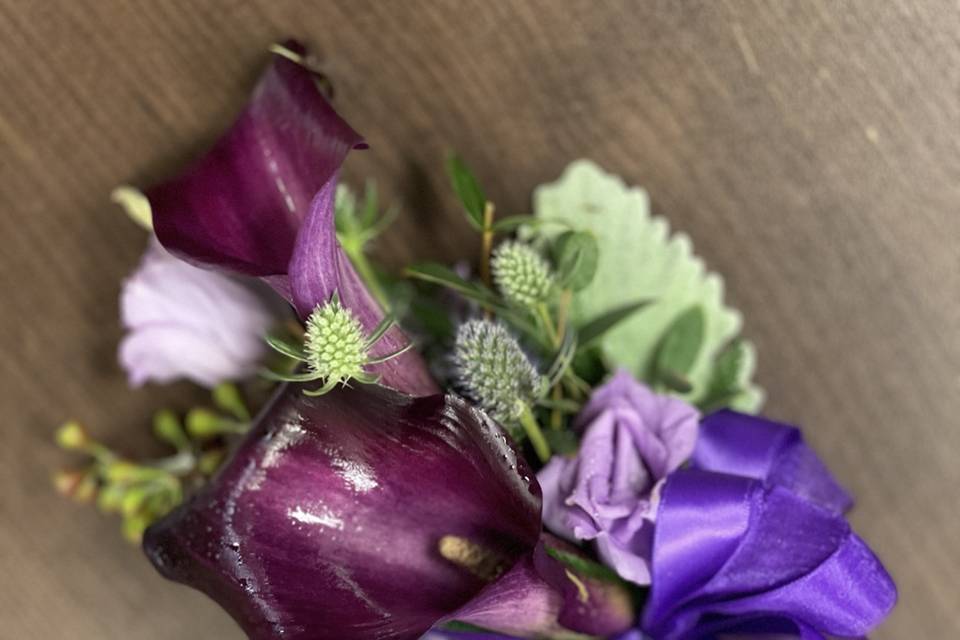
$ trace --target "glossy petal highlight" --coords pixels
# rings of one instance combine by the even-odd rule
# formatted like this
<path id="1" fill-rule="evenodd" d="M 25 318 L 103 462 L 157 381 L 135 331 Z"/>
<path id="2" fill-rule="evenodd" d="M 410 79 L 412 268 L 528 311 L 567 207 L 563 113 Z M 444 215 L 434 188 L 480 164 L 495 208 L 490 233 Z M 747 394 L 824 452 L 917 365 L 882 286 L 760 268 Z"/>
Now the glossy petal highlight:
<path id="1" fill-rule="evenodd" d="M 283 389 L 225 468 L 196 497 L 147 531 L 143 544 L 148 555 L 163 575 L 204 591 L 222 605 L 253 639 L 275 638 L 398 639 L 415 638 L 478 594 L 490 581 L 441 555 L 438 544 L 446 536 L 456 536 L 490 552 L 504 571 L 532 551 L 540 534 L 540 494 L 532 474 L 494 422 L 452 395 L 413 398 L 381 388 L 338 389 L 318 398 L 305 397 L 296 385 Z"/>

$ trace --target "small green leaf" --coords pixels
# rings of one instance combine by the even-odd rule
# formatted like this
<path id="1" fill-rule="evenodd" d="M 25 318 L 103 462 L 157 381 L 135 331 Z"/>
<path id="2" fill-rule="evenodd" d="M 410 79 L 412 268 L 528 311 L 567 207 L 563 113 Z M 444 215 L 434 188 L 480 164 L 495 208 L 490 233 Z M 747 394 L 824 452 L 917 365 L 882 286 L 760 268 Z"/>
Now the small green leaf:
<path id="1" fill-rule="evenodd" d="M 509 216 L 499 219 L 493 224 L 492 228 L 495 232 L 502 233 L 507 233 L 515 231 L 519 227 L 528 225 L 532 226 L 539 223 L 538 219 L 531 215 L 517 215 Z"/>
<path id="2" fill-rule="evenodd" d="M 266 336 L 266 342 L 271 348 L 285 356 L 300 361 L 306 361 L 307 358 L 302 345 L 289 342 L 282 338 L 277 336 Z"/>
<path id="3" fill-rule="evenodd" d="M 151 522 L 149 516 L 142 514 L 135 514 L 123 518 L 122 525 L 122 532 L 125 538 L 131 543 L 138 544 L 142 538 L 144 532 Z"/>
<path id="4" fill-rule="evenodd" d="M 752 344 L 741 339 L 736 339 L 727 346 L 715 360 L 709 387 L 706 395 L 697 404 L 705 414 L 724 407 L 736 407 L 739 411 L 757 401 L 749 388 L 749 379 L 752 373 L 754 358 Z"/>
<path id="5" fill-rule="evenodd" d="M 578 448 L 578 439 L 576 435 L 568 430 L 564 430 L 548 429 L 543 432 L 551 449 L 555 454 L 562 455 L 572 455 L 576 453 Z"/>
<path id="6" fill-rule="evenodd" d="M 617 307 L 598 316 L 585 324 L 579 331 L 580 346 L 581 350 L 593 345 L 609 331 L 641 309 L 650 304 L 650 300 L 640 300 Z"/>
<path id="7" fill-rule="evenodd" d="M 322 377 L 310 370 L 298 373 L 290 373 L 278 372 L 268 369 L 264 369 L 260 371 L 260 376 L 268 380 L 279 382 L 309 382 L 317 380 Z"/>
<path id="8" fill-rule="evenodd" d="M 564 398 L 559 400 L 545 397 L 537 400 L 537 406 L 570 414 L 576 414 L 581 410 L 582 404 L 573 400 Z"/>
<path id="9" fill-rule="evenodd" d="M 524 314 L 526 310 L 519 310 L 506 306 L 494 292 L 484 285 L 463 279 L 453 271 L 445 266 L 434 263 L 426 263 L 409 267 L 405 271 L 406 276 L 446 287 L 458 293 L 467 299 L 475 301 L 482 307 L 497 314 L 497 316 L 542 345 L 549 347 L 551 342 L 536 326 L 529 321 L 529 317 Z"/>
<path id="10" fill-rule="evenodd" d="M 451 183 L 468 215 L 468 219 L 475 228 L 482 231 L 483 225 L 484 210 L 486 203 L 486 198 L 473 174 L 459 156 L 453 154 L 448 158 L 447 169 Z"/>
<path id="11" fill-rule="evenodd" d="M 155 436 L 160 440 L 172 446 L 179 451 L 185 450 L 190 448 L 190 442 L 183 428 L 179 419 L 174 412 L 168 409 L 164 409 L 156 412 L 153 417 L 153 431 Z"/>
<path id="12" fill-rule="evenodd" d="M 563 342 L 560 347 L 553 362 L 544 377 L 547 381 L 543 390 L 545 392 L 557 384 L 567 371 L 572 363 L 577 350 L 578 338 L 576 332 L 569 331 L 565 334 Z"/>
<path id="13" fill-rule="evenodd" d="M 547 554 L 573 571 L 577 575 L 589 578 L 593 578 L 605 582 L 617 584 L 622 584 L 623 580 L 618 575 L 615 571 L 607 567 L 582 556 L 555 548 L 548 546 L 544 546 Z"/>
<path id="14" fill-rule="evenodd" d="M 363 204 L 363 212 L 360 218 L 360 221 L 363 227 L 368 229 L 373 227 L 376 223 L 379 215 L 379 199 L 375 181 L 369 179 L 365 184 Z"/>
<path id="15" fill-rule="evenodd" d="M 497 305 L 499 301 L 495 293 L 483 285 L 463 279 L 451 269 L 437 263 L 426 263 L 407 267 L 406 272 L 408 276 L 443 286 L 452 289 L 467 298 L 486 305 Z"/>
<path id="16" fill-rule="evenodd" d="M 705 333 L 705 317 L 703 309 L 700 305 L 695 305 L 679 315 L 668 329 L 661 342 L 655 362 L 656 367 L 655 379 L 675 390 L 685 392 L 690 390 L 690 383 L 685 379 L 696 361 L 701 349 Z"/>
<path id="17" fill-rule="evenodd" d="M 592 233 L 579 231 L 567 231 L 558 236 L 553 245 L 558 282 L 561 288 L 568 288 L 574 291 L 579 291 L 590 285 L 596 273 L 599 257 L 599 249 L 596 239 Z"/>

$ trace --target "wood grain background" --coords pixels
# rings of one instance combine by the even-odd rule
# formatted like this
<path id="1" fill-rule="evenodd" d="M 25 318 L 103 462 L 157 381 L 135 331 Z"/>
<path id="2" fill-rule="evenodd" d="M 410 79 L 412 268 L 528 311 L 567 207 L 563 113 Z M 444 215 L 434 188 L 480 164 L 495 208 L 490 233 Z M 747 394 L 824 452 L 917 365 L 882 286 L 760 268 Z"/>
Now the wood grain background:
<path id="1" fill-rule="evenodd" d="M 202 596 L 159 579 L 137 551 L 122 544 L 116 522 L 54 496 L 47 473 L 67 460 L 49 444 L 54 426 L 71 415 L 135 454 L 148 454 L 147 416 L 164 403 L 184 406 L 183 388 L 129 392 L 115 363 L 118 282 L 134 267 L 145 239 L 106 199 L 114 184 L 159 180 L 213 140 L 241 106 L 271 42 L 290 34 L 317 46 L 337 88 L 337 106 L 373 146 L 349 160 L 348 179 L 373 177 L 406 214 L 379 250 L 390 265 L 413 256 L 449 259 L 473 239 L 444 186 L 440 167 L 445 151 L 455 147 L 476 169 L 502 210 L 523 211 L 532 186 L 555 178 L 569 160 L 585 155 L 649 190 L 656 210 L 692 236 L 701 255 L 728 278 L 729 298 L 746 313 L 746 332 L 760 347 L 760 379 L 769 392 L 768 415 L 805 424 L 809 438 L 860 501 L 852 520 L 900 582 L 901 604 L 875 638 L 960 638 L 960 253 L 960 6 L 955 0 L 765 1 L 563 1 L 467 2 L 86 1 L 2 0 L 0 4 L 0 416 L 0 638 L 97 639 L 239 638 L 231 621 Z"/>

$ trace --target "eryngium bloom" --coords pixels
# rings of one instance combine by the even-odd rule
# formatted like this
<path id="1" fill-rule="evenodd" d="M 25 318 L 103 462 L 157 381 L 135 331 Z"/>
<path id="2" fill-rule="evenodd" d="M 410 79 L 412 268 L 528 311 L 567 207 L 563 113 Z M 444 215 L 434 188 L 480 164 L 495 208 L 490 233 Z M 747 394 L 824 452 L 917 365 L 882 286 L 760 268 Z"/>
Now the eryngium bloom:
<path id="1" fill-rule="evenodd" d="M 540 492 L 534 476 L 495 423 L 457 397 L 440 395 L 414 398 L 379 387 L 339 388 L 321 397 L 305 397 L 297 385 L 289 385 L 279 395 L 216 478 L 187 503 L 145 532 L 144 547 L 153 564 L 167 577 L 202 590 L 224 607 L 253 639 L 413 639 L 461 607 L 533 551 L 540 533 Z"/>

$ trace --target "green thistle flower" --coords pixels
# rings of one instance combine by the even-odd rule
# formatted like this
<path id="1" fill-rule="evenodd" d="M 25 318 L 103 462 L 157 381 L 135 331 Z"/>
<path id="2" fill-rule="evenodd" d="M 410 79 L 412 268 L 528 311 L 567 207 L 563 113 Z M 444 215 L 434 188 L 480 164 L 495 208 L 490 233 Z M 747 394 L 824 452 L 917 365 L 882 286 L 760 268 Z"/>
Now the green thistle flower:
<path id="1" fill-rule="evenodd" d="M 352 380 L 365 384 L 376 384 L 381 376 L 366 371 L 367 366 L 382 363 L 404 353 L 412 347 L 412 342 L 399 350 L 384 356 L 370 357 L 370 350 L 387 332 L 395 323 L 391 316 L 385 317 L 370 336 L 366 336 L 360 322 L 350 310 L 342 306 L 338 294 L 334 293 L 329 302 L 317 306 L 307 319 L 303 344 L 293 344 L 276 337 L 268 337 L 267 342 L 275 350 L 288 357 L 305 365 L 306 371 L 297 373 L 287 374 L 270 371 L 263 372 L 264 377 L 279 381 L 304 382 L 323 380 L 324 384 L 317 390 L 304 390 L 305 395 L 323 395 L 339 384 L 345 385 Z"/>
<path id="2" fill-rule="evenodd" d="M 368 347 L 360 321 L 335 298 L 328 304 L 317 307 L 307 320 L 304 348 L 308 368 L 320 378 L 342 382 L 364 375 L 363 367 L 368 358 Z"/>
<path id="3" fill-rule="evenodd" d="M 550 266 L 544 258 L 528 245 L 517 242 L 504 242 L 494 252 L 491 263 L 494 280 L 501 293 L 510 301 L 516 304 L 529 307 L 545 301 L 553 285 L 553 277 Z"/>
<path id="4" fill-rule="evenodd" d="M 494 417 L 502 421 L 515 422 L 542 391 L 543 379 L 524 353 L 517 342 L 502 324 L 484 320 L 470 320 L 458 329 L 454 350 L 454 363 L 459 383 L 466 395 Z"/>

